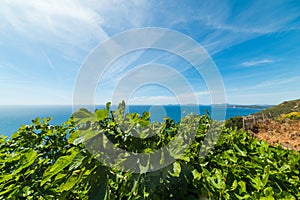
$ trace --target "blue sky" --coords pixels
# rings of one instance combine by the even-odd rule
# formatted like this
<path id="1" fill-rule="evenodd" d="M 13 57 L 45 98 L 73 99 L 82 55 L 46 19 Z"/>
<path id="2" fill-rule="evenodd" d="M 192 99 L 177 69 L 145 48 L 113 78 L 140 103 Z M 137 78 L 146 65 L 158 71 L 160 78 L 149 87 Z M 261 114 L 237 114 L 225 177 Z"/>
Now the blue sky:
<path id="1" fill-rule="evenodd" d="M 77 0 L 55 1 L 16 0 L 10 1 L 3 0 L 0 6 L 0 105 L 17 104 L 43 105 L 56 104 L 72 104 L 73 98 L 74 83 L 84 60 L 97 45 L 115 35 L 134 28 L 153 27 L 166 28 L 180 32 L 193 39 L 203 46 L 217 67 L 223 80 L 227 102 L 241 104 L 277 104 L 285 100 L 296 99 L 300 98 L 300 1 L 191 1 L 103 1 L 99 0 L 81 1 Z M 131 104 L 169 104 L 178 103 L 175 97 L 182 96 L 189 104 L 190 94 L 184 91 L 172 78 L 168 79 L 173 88 L 167 88 L 157 84 L 150 84 L 144 85 L 129 94 L 123 94 L 121 90 L 117 95 L 114 90 L 116 86 L 125 75 L 130 76 L 130 70 L 137 66 L 154 61 L 172 67 L 180 73 L 192 86 L 198 102 L 202 104 L 211 104 L 211 95 L 203 79 L 185 62 L 166 52 L 155 50 L 133 52 L 117 60 L 106 70 L 95 92 L 95 103 L 102 104 L 111 100 L 111 94 L 116 95 L 120 98 L 129 96 Z M 148 73 L 141 73 L 139 78 L 143 79 Z M 126 80 L 122 87 L 126 87 Z M 173 90 L 179 92 L 174 94 Z"/>

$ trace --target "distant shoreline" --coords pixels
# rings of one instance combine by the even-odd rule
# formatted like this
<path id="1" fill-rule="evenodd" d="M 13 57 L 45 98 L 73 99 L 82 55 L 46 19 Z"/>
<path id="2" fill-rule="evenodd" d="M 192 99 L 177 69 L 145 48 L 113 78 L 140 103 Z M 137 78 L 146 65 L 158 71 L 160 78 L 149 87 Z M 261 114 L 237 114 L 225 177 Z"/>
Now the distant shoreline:
<path id="1" fill-rule="evenodd" d="M 235 108 L 233 107 L 240 108 L 266 108 L 274 106 L 275 105 L 268 105 L 270 104 L 262 105 L 250 105 L 232 104 L 126 104 L 126 106 L 198 106 L 209 106 L 220 107 Z M 0 107 L 14 107 L 12 106 L 21 107 L 44 107 L 49 106 L 49 107 L 68 106 L 73 106 L 77 107 L 84 106 L 105 106 L 105 104 L 101 104 L 87 105 L 84 104 L 80 105 L 64 104 L 60 104 L 54 105 L 56 104 L 50 105 L 46 105 L 48 104 L 42 105 L 29 105 L 23 104 L 25 105 L 17 105 L 9 104 L 7 105 L 0 105 Z M 118 106 L 118 104 L 113 104 L 110 106 Z"/>

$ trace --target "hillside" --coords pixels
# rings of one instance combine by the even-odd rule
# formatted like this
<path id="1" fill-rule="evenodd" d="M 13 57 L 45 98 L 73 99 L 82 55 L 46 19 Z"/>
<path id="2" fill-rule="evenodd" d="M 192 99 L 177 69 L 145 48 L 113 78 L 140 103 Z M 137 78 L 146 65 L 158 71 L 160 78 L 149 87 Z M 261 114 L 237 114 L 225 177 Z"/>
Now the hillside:
<path id="1" fill-rule="evenodd" d="M 265 122 L 264 123 L 260 122 L 255 125 L 257 127 L 258 131 L 254 136 L 259 139 L 267 142 L 272 146 L 279 144 L 283 147 L 289 149 L 291 149 L 299 151 L 300 149 L 300 120 L 265 120 Z"/>
<path id="2" fill-rule="evenodd" d="M 243 123 L 247 125 L 243 129 L 251 131 L 256 138 L 263 140 L 269 143 L 269 145 L 274 146 L 278 144 L 285 148 L 292 149 L 299 151 L 300 149 L 300 122 L 299 118 L 300 114 L 300 99 L 296 100 L 286 101 L 280 104 L 266 109 L 248 117 Z"/>
<path id="3" fill-rule="evenodd" d="M 272 118 L 276 118 L 280 116 L 282 114 L 287 114 L 293 112 L 300 112 L 300 99 L 295 100 L 287 101 L 286 101 L 278 105 L 274 106 L 271 107 L 261 111 L 255 114 L 256 115 L 260 115 L 265 114 L 263 115 L 268 116 Z"/>

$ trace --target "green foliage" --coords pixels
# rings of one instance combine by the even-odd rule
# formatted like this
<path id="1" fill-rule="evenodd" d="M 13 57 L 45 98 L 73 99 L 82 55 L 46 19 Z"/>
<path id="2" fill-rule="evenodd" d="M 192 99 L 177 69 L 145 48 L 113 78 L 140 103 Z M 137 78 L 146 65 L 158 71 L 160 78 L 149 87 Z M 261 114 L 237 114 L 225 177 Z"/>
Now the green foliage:
<path id="1" fill-rule="evenodd" d="M 191 115 L 183 118 L 179 124 L 168 118 L 163 122 L 150 123 L 150 113 L 145 113 L 141 116 L 135 113 L 124 115 L 125 104 L 121 103 L 117 111 L 110 111 L 110 103 L 104 110 L 97 110 L 93 113 L 83 109 L 74 114 L 68 121 L 59 126 L 49 125 L 50 119 L 35 119 L 31 125 L 21 127 L 11 138 L 0 137 L 0 199 L 127 199 L 200 199 L 204 197 L 211 199 L 300 199 L 300 181 L 299 177 L 300 161 L 300 152 L 286 150 L 279 146 L 271 147 L 265 142 L 252 138 L 246 131 L 224 127 L 213 121 L 206 115 L 201 116 Z M 104 134 L 116 146 L 131 152 L 151 153 L 175 141 L 174 149 L 168 151 L 170 155 L 161 155 L 158 159 L 163 163 L 166 156 L 172 156 L 177 160 L 166 167 L 155 171 L 147 172 L 151 164 L 137 165 L 146 169 L 140 173 L 125 172 L 113 167 L 106 166 L 104 162 L 100 162 L 83 146 Z M 184 152 L 184 156 L 176 156 L 177 146 L 185 145 L 186 137 L 193 125 L 195 120 L 198 122 L 194 139 Z M 213 149 L 204 156 L 199 156 L 217 139 L 218 139 Z M 184 135 L 179 135 L 180 124 L 183 130 Z"/>
<path id="2" fill-rule="evenodd" d="M 280 117 L 280 115 L 285 114 L 287 114 L 293 112 L 300 112 L 300 99 L 296 100 L 286 101 L 280 104 L 269 108 L 261 111 L 256 114 L 260 115 L 263 114 L 266 116 L 268 116 L 274 118 Z"/>
<path id="3" fill-rule="evenodd" d="M 227 128 L 234 127 L 232 128 L 237 127 L 235 128 L 239 129 L 243 128 L 243 118 L 240 116 L 234 116 L 236 117 L 232 117 L 225 121 L 225 125 Z"/>

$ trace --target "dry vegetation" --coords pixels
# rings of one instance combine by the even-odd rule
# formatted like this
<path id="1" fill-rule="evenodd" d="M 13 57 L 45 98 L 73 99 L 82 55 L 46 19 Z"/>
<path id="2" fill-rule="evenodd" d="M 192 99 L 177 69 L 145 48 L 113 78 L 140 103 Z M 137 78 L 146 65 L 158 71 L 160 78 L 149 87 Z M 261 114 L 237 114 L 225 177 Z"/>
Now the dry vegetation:
<path id="1" fill-rule="evenodd" d="M 253 125 L 255 132 L 253 135 L 259 139 L 267 141 L 270 145 L 275 146 L 273 145 L 279 144 L 285 148 L 292 149 L 299 151 L 300 149 L 300 120 L 273 120 L 269 119 L 264 121 L 265 122 L 260 121 L 254 124 Z"/>
<path id="2" fill-rule="evenodd" d="M 278 144 L 285 148 L 300 151 L 300 99 L 296 99 L 298 100 L 286 101 L 276 106 L 271 107 L 255 114 L 243 118 L 243 128 L 252 132 L 255 137 L 261 140 L 267 141 L 270 145 L 274 146 Z"/>

